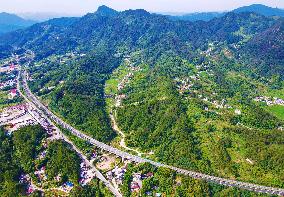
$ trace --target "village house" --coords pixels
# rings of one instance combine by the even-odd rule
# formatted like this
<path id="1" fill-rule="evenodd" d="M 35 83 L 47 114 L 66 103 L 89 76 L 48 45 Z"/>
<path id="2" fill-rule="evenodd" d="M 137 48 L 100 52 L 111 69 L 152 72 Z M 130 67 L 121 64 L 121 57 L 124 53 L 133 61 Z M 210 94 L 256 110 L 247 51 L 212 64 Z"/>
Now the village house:
<path id="1" fill-rule="evenodd" d="M 0 88 L 1 90 L 7 87 L 11 87 L 15 85 L 16 84 L 16 80 L 14 79 L 13 79 L 0 83 Z"/>
<path id="2" fill-rule="evenodd" d="M 17 94 L 17 89 L 11 89 L 8 95 L 8 96 L 10 100 L 14 99 L 15 96 L 16 98 Z"/>
<path id="3" fill-rule="evenodd" d="M 265 104 L 269 106 L 276 105 L 280 105 L 284 106 L 284 100 L 276 97 L 271 98 L 266 96 L 261 96 L 257 97 L 253 100 L 257 102 L 262 102 L 267 103 Z"/>

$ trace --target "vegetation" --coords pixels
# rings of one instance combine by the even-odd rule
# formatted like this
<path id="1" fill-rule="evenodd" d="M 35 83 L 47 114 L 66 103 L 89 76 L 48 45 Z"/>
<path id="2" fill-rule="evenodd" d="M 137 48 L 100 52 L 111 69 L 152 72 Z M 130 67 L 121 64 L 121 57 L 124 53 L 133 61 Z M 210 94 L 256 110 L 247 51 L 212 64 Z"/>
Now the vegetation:
<path id="1" fill-rule="evenodd" d="M 30 173 L 34 170 L 35 165 L 34 161 L 36 157 L 39 153 L 41 149 L 41 145 L 42 141 L 46 135 L 45 131 L 44 130 L 41 126 L 37 125 L 35 126 L 28 126 L 20 129 L 14 133 L 13 137 L 13 141 L 15 148 L 15 157 L 17 158 L 25 172 Z"/>
<path id="2" fill-rule="evenodd" d="M 225 70 L 219 71 L 220 67 L 216 64 L 215 72 L 216 78 L 203 78 L 193 81 L 194 85 L 186 92 L 180 93 L 177 88 L 174 79 L 193 75 L 197 72 L 187 63 L 179 58 L 162 57 L 151 71 L 133 78 L 130 83 L 120 94 L 126 94 L 127 98 L 123 100 L 122 107 L 116 108 L 119 125 L 126 135 L 128 146 L 141 148 L 145 153 L 154 150 L 156 158 L 161 161 L 186 168 L 220 176 L 275 186 L 283 187 L 281 159 L 283 143 L 277 140 L 273 141 L 275 134 L 280 140 L 283 136 L 277 129 L 284 122 L 264 109 L 254 104 L 253 99 L 259 85 L 248 81 L 243 77 L 232 75 L 231 71 Z M 240 114 L 234 113 L 235 109 L 240 109 Z M 224 104 L 220 107 L 215 103 L 222 103 L 222 99 Z M 256 170 L 262 172 L 255 174 Z M 261 162 L 269 162 L 264 164 Z"/>
<path id="3" fill-rule="evenodd" d="M 107 142 L 114 138 L 115 134 L 112 130 L 110 125 L 109 118 L 105 110 L 105 104 L 102 84 L 111 70 L 118 62 L 113 57 L 109 57 L 108 51 L 96 54 L 89 57 L 73 62 L 68 62 L 72 65 L 67 67 L 65 65 L 51 64 L 44 64 L 40 67 L 36 67 L 32 72 L 36 72 L 35 78 L 41 77 L 45 75 L 45 77 L 31 85 L 32 90 L 40 92 L 43 87 L 53 86 L 49 83 L 57 84 L 64 79 L 64 83 L 55 90 L 49 95 L 50 103 L 50 107 L 55 110 L 58 114 L 69 122 L 75 125 L 80 129 L 91 135 L 97 139 L 102 141 Z M 57 70 L 53 71 L 52 68 L 60 66 Z M 51 71 L 50 73 L 46 74 L 47 69 Z M 66 74 L 68 77 L 64 78 Z"/>
<path id="4" fill-rule="evenodd" d="M 0 165 L 0 196 L 6 197 L 14 197 L 21 196 L 24 192 L 25 188 L 23 184 L 19 184 L 19 178 L 23 170 L 19 164 L 17 159 L 13 156 L 13 142 L 11 138 L 5 135 L 4 129 L 1 126 L 0 131 L 0 156 L 1 160 Z"/>
<path id="5" fill-rule="evenodd" d="M 284 115 L 283 110 L 284 112 L 284 107 L 282 106 L 270 106 L 272 107 L 267 107 L 268 111 L 269 111 L 280 119 L 284 120 Z"/>
<path id="6" fill-rule="evenodd" d="M 148 192 L 151 196 L 155 196 L 157 194 L 162 194 L 162 196 L 185 196 L 183 197 L 192 196 L 206 196 L 210 197 L 221 196 L 246 196 L 251 197 L 255 196 L 264 197 L 268 195 L 258 194 L 234 188 L 229 188 L 222 186 L 217 185 L 213 183 L 207 183 L 203 181 L 190 178 L 185 176 L 179 175 L 172 171 L 168 169 L 162 168 L 156 168 L 150 165 L 145 163 L 138 166 L 129 166 L 128 170 L 125 176 L 125 179 L 121 188 L 124 196 L 147 196 Z M 130 184 L 132 181 L 134 173 L 140 173 L 145 176 L 149 172 L 154 175 L 146 178 L 142 181 L 142 187 L 138 194 L 135 192 L 131 194 L 130 188 Z"/>
<path id="7" fill-rule="evenodd" d="M 71 191 L 70 196 L 73 197 L 87 197 L 91 196 L 98 197 L 109 197 L 113 196 L 103 184 L 97 179 L 95 179 L 88 185 L 84 187 L 76 187 Z"/>
<path id="8" fill-rule="evenodd" d="M 98 140 L 110 144 L 117 135 L 112 128 L 108 113 L 113 112 L 120 128 L 125 135 L 126 145 L 147 152 L 155 152 L 150 157 L 155 160 L 192 170 L 223 177 L 276 187 L 284 187 L 283 148 L 284 137 L 281 128 L 284 124 L 282 106 L 275 104 L 269 108 L 265 102 L 256 102 L 255 98 L 261 96 L 275 97 L 284 99 L 283 66 L 283 18 L 267 17 L 253 13 L 228 13 L 222 17 L 206 22 L 173 21 L 164 16 L 151 14 L 143 10 L 132 10 L 117 12 L 104 7 L 97 12 L 80 18 L 72 18 L 56 19 L 35 25 L 30 28 L 5 35 L 0 39 L 4 44 L 31 49 L 36 53 L 36 59 L 29 69 L 32 79 L 29 83 L 33 92 L 37 93 L 54 112 L 72 125 Z M 225 188 L 184 177 L 180 177 L 167 169 L 157 169 L 147 165 L 138 167 L 138 171 L 148 170 L 156 172 L 153 178 L 145 180 L 141 195 L 150 190 L 154 185 L 158 187 L 156 191 L 168 195 L 175 194 L 179 196 L 200 194 L 210 196 L 253 196 L 254 194 L 234 189 Z M 56 142 L 51 147 L 47 162 L 50 178 L 61 172 L 66 176 L 69 170 L 70 179 L 75 182 L 79 178 L 77 169 L 79 158 L 67 147 L 60 142 Z M 125 182 L 122 188 L 125 196 L 130 196 L 129 187 L 132 178 L 131 169 L 125 176 Z M 25 156 L 22 165 L 25 170 L 29 171 L 33 156 L 32 152 Z M 28 148 L 23 148 L 24 152 L 30 149 L 37 151 L 35 137 L 29 133 L 32 145 Z M 22 157 L 21 144 L 16 142 L 17 158 Z M 100 191 L 95 191 L 87 187 L 86 194 L 101 195 Z M 82 141 L 72 138 L 83 149 L 90 149 Z M 117 96 L 122 96 L 121 103 L 117 102 Z M 81 188 L 74 191 L 75 197 Z"/>
<path id="9" fill-rule="evenodd" d="M 80 164 L 81 160 L 79 156 L 69 147 L 69 145 L 62 141 L 56 141 L 49 144 L 47 151 L 47 156 L 46 171 L 49 178 L 51 180 L 59 174 L 61 175 L 62 179 L 61 178 L 61 183 L 63 183 L 67 181 L 71 181 L 74 183 L 78 183 L 80 175 Z"/>
<path id="10" fill-rule="evenodd" d="M 207 23 L 216 28 L 210 34 L 195 32 L 199 27 L 199 23 L 194 23 L 192 32 L 188 32 L 189 23 L 170 21 L 163 17 L 152 15 L 143 11 L 130 11 L 109 14 L 102 10 L 98 13 L 88 15 L 66 27 L 82 42 L 95 43 L 99 36 L 106 33 L 99 44 L 79 49 L 88 52 L 83 58 L 76 51 L 73 56 L 66 53 L 59 55 L 54 54 L 42 59 L 48 51 L 38 50 L 39 60 L 30 70 L 34 80 L 30 84 L 33 91 L 38 93 L 56 113 L 81 130 L 104 142 L 111 142 L 116 135 L 112 129 L 108 114 L 110 109 L 114 109 L 119 126 L 126 135 L 127 146 L 140 148 L 145 152 L 154 151 L 153 159 L 201 172 L 274 186 L 283 187 L 280 162 L 273 162 L 271 158 L 263 158 L 262 155 L 280 153 L 282 144 L 277 142 L 270 151 L 262 142 L 273 133 L 281 138 L 277 128 L 284 124 L 277 114 L 271 113 L 253 101 L 255 97 L 266 93 L 273 89 L 280 91 L 283 87 L 278 69 L 272 69 L 270 73 L 263 73 L 259 65 L 249 64 L 246 58 L 248 43 L 252 43 L 258 34 L 272 28 L 282 21 L 253 14 L 238 14 L 230 13 L 219 19 L 215 19 Z M 142 70 L 134 74 L 129 83 L 119 92 L 117 86 L 128 72 L 124 60 L 129 58 L 134 67 L 140 67 Z M 121 107 L 115 108 L 114 97 L 120 94 L 126 95 Z M 254 155 L 248 154 L 251 150 L 247 142 L 254 145 L 257 151 Z M 151 24 L 151 28 L 136 28 L 138 24 Z M 273 164 L 273 168 L 260 164 L 262 160 Z M 80 33 L 71 30 L 79 25 L 85 28 L 80 28 Z M 182 89 L 185 80 L 191 88 Z M 96 28 L 96 34 L 90 35 L 91 28 Z M 259 138 L 248 137 L 248 131 Z M 255 175 L 256 169 L 266 173 Z M 105 25 L 111 29 L 105 33 Z M 105 94 L 111 97 L 105 102 Z M 278 61 L 270 61 L 271 64 L 278 64 Z M 51 39 L 46 41 L 53 46 Z M 128 24 L 126 32 L 124 21 Z M 236 134 L 236 130 L 245 131 Z M 208 28 L 205 24 L 202 28 Z"/>

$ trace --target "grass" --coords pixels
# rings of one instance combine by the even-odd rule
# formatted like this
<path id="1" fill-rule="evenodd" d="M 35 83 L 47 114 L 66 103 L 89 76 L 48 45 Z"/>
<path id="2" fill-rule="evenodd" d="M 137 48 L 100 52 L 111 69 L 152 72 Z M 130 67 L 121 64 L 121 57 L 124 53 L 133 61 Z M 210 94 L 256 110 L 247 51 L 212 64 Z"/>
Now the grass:
<path id="1" fill-rule="evenodd" d="M 108 94 L 113 94 L 117 93 L 117 88 L 119 81 L 116 79 L 110 79 L 106 81 L 105 93 Z"/>
<path id="2" fill-rule="evenodd" d="M 280 119 L 284 120 L 284 106 L 276 105 L 272 105 L 274 106 L 267 106 L 266 109 L 274 115 Z"/>
<path id="3" fill-rule="evenodd" d="M 19 104 L 23 102 L 21 99 L 21 101 L 17 101 L 15 100 L 9 103 L 6 103 L 7 100 L 8 102 L 8 93 L 10 92 L 6 91 L 0 91 L 0 112 L 7 107 L 12 106 Z"/>
<path id="4" fill-rule="evenodd" d="M 268 92 L 268 96 L 282 98 L 280 99 L 284 99 L 284 87 L 283 89 L 277 90 L 271 90 Z"/>

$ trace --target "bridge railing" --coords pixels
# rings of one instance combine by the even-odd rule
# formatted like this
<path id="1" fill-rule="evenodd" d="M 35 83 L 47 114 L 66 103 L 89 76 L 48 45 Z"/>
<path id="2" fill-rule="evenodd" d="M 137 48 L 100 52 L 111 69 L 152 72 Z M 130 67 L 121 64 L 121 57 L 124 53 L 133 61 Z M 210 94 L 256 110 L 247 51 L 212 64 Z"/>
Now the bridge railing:
<path id="1" fill-rule="evenodd" d="M 232 180 L 222 178 L 208 175 L 197 172 L 186 170 L 157 162 L 144 158 L 127 153 L 108 145 L 98 141 L 81 132 L 77 130 L 73 127 L 65 122 L 55 115 L 45 106 L 41 103 L 39 101 L 31 92 L 27 85 L 26 81 L 24 81 L 24 89 L 28 95 L 35 105 L 44 111 L 51 119 L 64 128 L 69 130 L 73 134 L 80 138 L 85 140 L 94 145 L 104 150 L 112 153 L 123 158 L 127 158 L 133 161 L 140 163 L 147 162 L 155 166 L 160 167 L 165 167 L 173 170 L 179 173 L 195 178 L 201 179 L 219 184 L 226 186 L 232 186 L 256 192 L 265 193 L 282 196 L 284 195 L 284 189 L 269 187 L 263 186 Z"/>

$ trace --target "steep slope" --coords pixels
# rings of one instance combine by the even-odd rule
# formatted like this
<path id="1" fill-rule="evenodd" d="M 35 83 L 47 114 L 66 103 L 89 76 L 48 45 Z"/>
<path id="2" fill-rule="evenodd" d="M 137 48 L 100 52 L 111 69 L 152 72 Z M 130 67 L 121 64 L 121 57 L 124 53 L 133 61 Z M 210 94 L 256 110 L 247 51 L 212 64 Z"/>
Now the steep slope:
<path id="1" fill-rule="evenodd" d="M 97 10 L 97 14 L 99 14 L 103 16 L 114 16 L 118 14 L 119 13 L 115 10 L 104 5 L 100 6 Z"/>
<path id="2" fill-rule="evenodd" d="M 148 13 L 144 10 L 130 10 L 122 12 L 114 12 L 102 7 L 95 13 L 87 15 L 81 18 L 64 18 L 51 20 L 43 23 L 37 24 L 25 30 L 21 30 L 0 37 L 0 44 L 12 45 L 12 46 L 29 48 L 37 52 L 38 57 L 45 57 L 53 53 L 62 53 L 72 50 L 76 48 L 87 51 L 104 47 L 115 51 L 122 46 L 131 50 L 139 48 L 149 52 L 154 51 L 158 54 L 168 51 L 193 57 L 196 53 L 195 49 L 201 48 L 207 46 L 208 42 L 223 42 L 234 43 L 239 41 L 242 38 L 234 33 L 242 28 L 248 34 L 253 35 L 264 30 L 272 25 L 276 21 L 259 15 L 246 13 L 238 14 L 230 13 L 221 18 L 206 22 L 195 22 L 195 23 L 179 21 L 171 21 L 166 17 Z"/>
<path id="3" fill-rule="evenodd" d="M 283 187 L 283 132 L 280 131 L 283 121 L 268 111 L 264 103 L 255 103 L 255 98 L 260 95 L 270 95 L 276 86 L 270 79 L 260 76 L 254 69 L 260 65 L 251 66 L 251 61 L 260 61 L 260 57 L 242 58 L 251 43 L 257 43 L 260 49 L 267 37 L 273 44 L 275 38 L 281 39 L 281 24 L 279 20 L 252 13 L 229 13 L 222 17 L 206 22 L 196 22 L 172 21 L 166 17 L 148 13 L 144 10 L 132 10 L 117 12 L 102 6 L 96 13 L 91 13 L 81 18 L 68 18 L 58 19 L 35 25 L 25 30 L 21 30 L 1 37 L 1 43 L 33 50 L 37 57 L 30 70 L 32 80 L 30 84 L 32 91 L 38 94 L 54 112 L 79 129 L 99 140 L 119 146 L 109 115 L 112 110 L 118 126 L 125 135 L 126 146 L 136 148 L 155 160 L 210 174 L 272 186 Z M 282 82 L 276 91 L 283 91 Z M 281 93 L 276 96 L 282 98 Z"/>
<path id="4" fill-rule="evenodd" d="M 2 12 L 4 13 L 0 13 L 0 34 L 1 34 L 13 31 L 18 29 L 22 29 L 32 25 L 36 23 L 35 21 L 26 20 L 18 16 L 13 14 L 6 13 Z"/>
<path id="5" fill-rule="evenodd" d="M 277 8 L 273 8 L 260 4 L 253 4 L 253 5 L 241 7 L 234 10 L 232 11 L 236 13 L 251 12 L 257 13 L 266 16 L 277 16 L 284 17 L 284 10 L 282 9 Z"/>
<path id="6" fill-rule="evenodd" d="M 256 66 L 256 67 L 260 73 L 266 76 L 273 75 L 279 75 L 282 79 L 284 75 L 284 55 L 283 51 L 284 47 L 284 20 L 280 20 L 276 24 L 264 31 L 258 34 L 249 41 L 244 47 L 243 55 L 245 59 L 251 57 L 251 63 Z"/>

